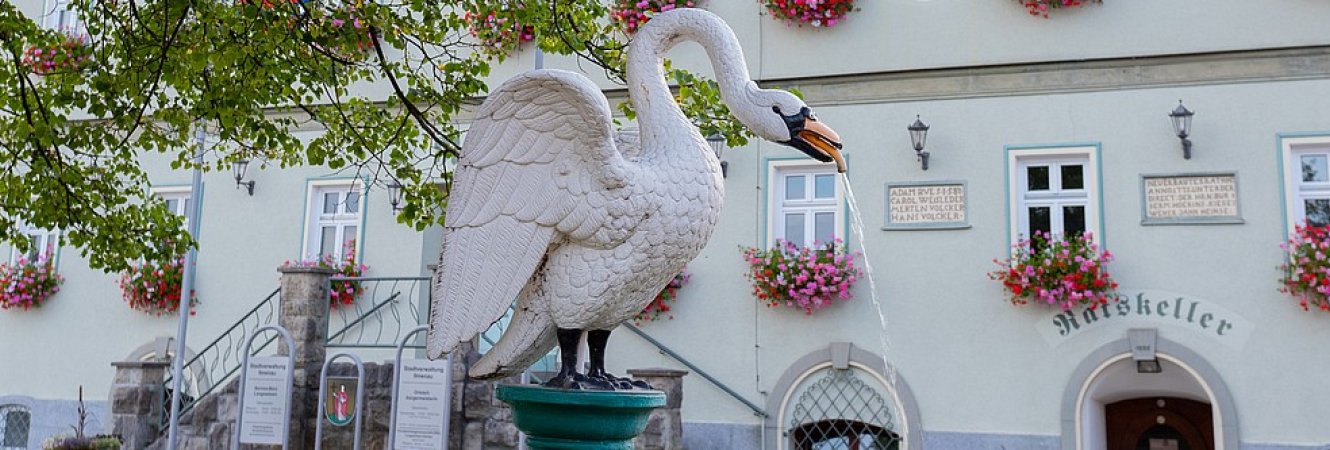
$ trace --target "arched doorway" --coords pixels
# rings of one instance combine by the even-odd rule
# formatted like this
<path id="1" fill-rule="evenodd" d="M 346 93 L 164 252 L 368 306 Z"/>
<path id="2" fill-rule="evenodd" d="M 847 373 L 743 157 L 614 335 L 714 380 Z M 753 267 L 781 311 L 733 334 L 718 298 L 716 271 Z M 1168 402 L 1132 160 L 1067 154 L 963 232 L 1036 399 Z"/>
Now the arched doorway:
<path id="1" fill-rule="evenodd" d="M 1212 450 L 1214 446 L 1212 408 L 1210 404 L 1177 397 L 1155 397 L 1124 400 L 1105 405 L 1105 416 L 1107 436 L 1107 449 L 1112 450 Z"/>
<path id="2" fill-rule="evenodd" d="M 1197 354 L 1178 344 L 1159 337 L 1156 356 L 1161 370 L 1156 373 L 1143 373 L 1132 358 L 1130 343 L 1125 339 L 1107 344 L 1089 355 L 1073 373 L 1064 396 L 1062 449 L 1067 450 L 1211 450 L 1237 448 L 1238 442 L 1236 410 L 1230 394 L 1216 370 Z"/>

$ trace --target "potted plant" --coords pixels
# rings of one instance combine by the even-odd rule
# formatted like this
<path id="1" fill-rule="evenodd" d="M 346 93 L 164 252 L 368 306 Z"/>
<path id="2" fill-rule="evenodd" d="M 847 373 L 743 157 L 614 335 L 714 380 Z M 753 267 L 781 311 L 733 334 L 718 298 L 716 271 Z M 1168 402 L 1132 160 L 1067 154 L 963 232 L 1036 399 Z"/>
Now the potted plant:
<path id="1" fill-rule="evenodd" d="M 693 0 L 615 0 L 610 15 L 612 20 L 630 34 L 635 32 L 656 14 L 679 8 L 695 8 L 697 3 Z"/>
<path id="2" fill-rule="evenodd" d="M 748 265 L 746 276 L 751 281 L 754 296 L 769 307 L 786 306 L 802 309 L 807 315 L 838 302 L 852 299 L 851 287 L 863 273 L 853 262 L 859 252 L 849 253 L 839 238 L 830 243 L 801 247 L 787 241 L 779 240 L 768 249 L 752 247 L 743 248 L 743 256 Z"/>
<path id="3" fill-rule="evenodd" d="M 289 261 L 283 262 L 283 267 L 316 267 L 334 270 L 335 277 L 352 278 L 361 277 L 368 268 L 367 265 L 356 263 L 355 240 L 348 240 L 343 247 L 343 256 L 339 262 L 333 255 L 325 255 L 317 259 L 306 259 L 293 262 Z M 351 305 L 363 293 L 364 289 L 360 281 L 350 280 L 342 280 L 331 283 L 329 300 L 330 307 L 334 309 L 342 305 Z"/>
<path id="4" fill-rule="evenodd" d="M 132 267 L 122 275 L 118 283 L 122 291 L 122 298 L 134 309 L 157 316 L 174 313 L 180 309 L 184 268 L 183 257 L 174 260 L 158 263 L 146 262 Z M 193 316 L 198 302 L 196 291 L 190 290 L 189 313 Z"/>
<path id="5" fill-rule="evenodd" d="M 0 263 L 0 309 L 20 308 L 24 310 L 39 307 L 45 303 L 50 297 L 59 292 L 60 286 L 64 281 L 63 277 L 55 272 L 53 263 L 44 256 L 35 261 L 30 261 L 25 257 L 20 257 L 12 263 Z"/>
<path id="6" fill-rule="evenodd" d="M 1092 310 L 1108 303 L 1118 285 L 1106 269 L 1106 264 L 1114 259 L 1109 251 L 1100 252 L 1098 247 L 1093 241 L 1092 233 L 1087 232 L 1077 236 L 1064 237 L 1036 231 L 1032 239 L 1021 240 L 1012 247 L 1012 256 L 1004 261 L 994 260 L 1001 268 L 987 274 L 991 279 L 1001 282 L 1012 304 L 1023 305 L 1031 302 L 1055 306 L 1067 312 L 1077 305 L 1083 305 Z"/>
<path id="7" fill-rule="evenodd" d="M 690 275 L 685 268 L 670 281 L 643 310 L 636 315 L 633 320 L 634 324 L 639 326 L 644 323 L 659 320 L 664 313 L 668 319 L 673 319 L 672 314 L 667 314 L 672 310 L 670 305 L 677 297 L 677 291 L 685 285 L 689 281 Z"/>
<path id="8" fill-rule="evenodd" d="M 83 389 L 80 385 L 79 390 L 77 411 L 78 417 L 78 425 L 71 427 L 75 431 L 75 436 L 55 435 L 45 440 L 42 445 L 42 450 L 119 450 L 123 444 L 119 437 L 111 435 L 98 435 L 87 438 L 85 431 L 88 414 L 83 401 Z"/>
<path id="9" fill-rule="evenodd" d="M 1314 226 L 1309 224 L 1295 225 L 1295 230 L 1287 242 L 1281 244 L 1287 255 L 1287 261 L 1279 267 L 1283 273 L 1280 291 L 1298 299 L 1302 308 L 1309 311 L 1313 307 L 1323 311 L 1330 311 L 1330 255 L 1330 230 L 1325 226 Z"/>
<path id="10" fill-rule="evenodd" d="M 1029 14 L 1035 16 L 1042 16 L 1045 18 L 1049 18 L 1049 11 L 1053 9 L 1079 7 L 1088 2 L 1102 3 L 1102 0 L 1016 0 L 1026 7 Z"/>
<path id="11" fill-rule="evenodd" d="M 854 0 L 763 0 L 764 5 L 771 16 L 784 21 L 789 25 L 795 25 L 800 27 L 807 25 L 817 28 L 829 28 L 843 21 L 848 14 L 856 9 L 854 5 Z"/>

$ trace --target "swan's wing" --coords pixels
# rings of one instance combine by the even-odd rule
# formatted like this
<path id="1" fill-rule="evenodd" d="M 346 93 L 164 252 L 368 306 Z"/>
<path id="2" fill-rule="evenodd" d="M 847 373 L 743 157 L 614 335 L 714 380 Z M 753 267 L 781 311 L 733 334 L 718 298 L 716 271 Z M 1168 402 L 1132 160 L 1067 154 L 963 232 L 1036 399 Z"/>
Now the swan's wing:
<path id="1" fill-rule="evenodd" d="M 637 160 L 641 153 L 640 138 L 640 134 L 639 130 L 633 129 L 623 129 L 615 131 L 613 137 L 616 147 L 626 160 Z"/>
<path id="2" fill-rule="evenodd" d="M 600 247 L 624 241 L 642 217 L 629 182 L 635 172 L 614 146 L 609 105 L 599 89 L 583 76 L 565 71 L 544 70 L 525 73 L 503 84 L 481 105 L 461 151 L 446 212 L 443 249 L 435 283 L 428 344 L 429 356 L 437 358 L 482 332 L 503 315 L 514 299 L 531 280 L 551 244 L 565 240 Z"/>

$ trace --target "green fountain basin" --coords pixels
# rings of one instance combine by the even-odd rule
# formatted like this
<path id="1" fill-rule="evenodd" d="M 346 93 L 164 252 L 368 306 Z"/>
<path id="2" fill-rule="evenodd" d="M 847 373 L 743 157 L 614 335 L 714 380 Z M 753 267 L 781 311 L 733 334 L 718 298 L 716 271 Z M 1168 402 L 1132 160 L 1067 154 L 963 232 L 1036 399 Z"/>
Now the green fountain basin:
<path id="1" fill-rule="evenodd" d="M 534 450 L 633 450 L 632 440 L 645 430 L 651 411 L 666 404 L 665 393 L 658 391 L 580 391 L 521 385 L 502 385 L 497 387 L 496 397 L 512 407 L 514 424 L 526 434 L 529 447 Z"/>

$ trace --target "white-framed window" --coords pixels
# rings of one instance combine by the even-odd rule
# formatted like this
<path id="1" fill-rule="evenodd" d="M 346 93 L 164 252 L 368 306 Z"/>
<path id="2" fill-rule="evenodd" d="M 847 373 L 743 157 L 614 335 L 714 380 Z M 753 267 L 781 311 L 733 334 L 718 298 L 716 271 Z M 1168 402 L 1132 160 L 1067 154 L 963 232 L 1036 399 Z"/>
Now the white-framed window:
<path id="1" fill-rule="evenodd" d="M 28 446 L 31 417 L 30 411 L 26 406 L 14 404 L 0 405 L 0 450 L 26 450 Z"/>
<path id="2" fill-rule="evenodd" d="M 43 22 L 46 28 L 54 30 L 64 31 L 74 33 L 80 33 L 84 30 L 81 20 L 76 13 L 69 7 L 70 0 L 46 0 L 44 8 L 45 17 Z"/>
<path id="3" fill-rule="evenodd" d="M 27 236 L 28 242 L 26 247 L 14 242 L 11 246 L 10 262 L 14 262 L 21 258 L 29 262 L 33 262 L 41 260 L 54 261 L 57 255 L 60 243 L 60 232 L 24 225 L 20 225 L 21 233 Z"/>
<path id="4" fill-rule="evenodd" d="M 1281 138 L 1281 150 L 1284 167 L 1284 190 L 1288 229 L 1291 234 L 1294 227 L 1306 223 L 1319 226 L 1330 225 L 1330 136 Z"/>
<path id="5" fill-rule="evenodd" d="M 769 162 L 768 179 L 769 192 L 768 211 L 768 242 L 773 243 L 778 239 L 796 243 L 802 246 L 828 243 L 837 238 L 844 239 L 845 221 L 845 207 L 843 187 L 839 181 L 834 166 L 822 165 L 810 165 L 800 160 L 785 161 Z"/>
<path id="6" fill-rule="evenodd" d="M 362 205 L 365 195 L 362 181 L 358 179 L 349 180 L 319 180 L 310 182 L 307 203 L 305 238 L 302 249 L 302 257 L 308 259 L 317 259 L 327 255 L 340 262 L 346 254 L 348 249 L 353 249 L 359 256 L 361 245 L 359 238 L 362 225 Z"/>
<path id="7" fill-rule="evenodd" d="M 166 186 L 152 188 L 152 193 L 166 202 L 168 210 L 183 217 L 185 221 L 184 225 L 188 228 L 188 222 L 190 218 L 194 202 L 192 198 L 191 188 L 187 186 Z"/>
<path id="8" fill-rule="evenodd" d="M 1008 189 L 1010 217 L 1011 242 L 1030 238 L 1036 230 L 1057 236 L 1078 235 L 1088 231 L 1100 241 L 1100 194 L 1098 148 L 1094 146 L 1072 147 L 1008 148 Z"/>

